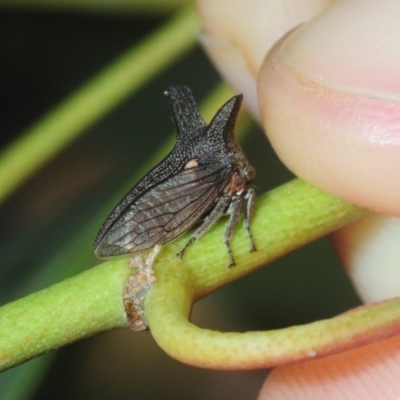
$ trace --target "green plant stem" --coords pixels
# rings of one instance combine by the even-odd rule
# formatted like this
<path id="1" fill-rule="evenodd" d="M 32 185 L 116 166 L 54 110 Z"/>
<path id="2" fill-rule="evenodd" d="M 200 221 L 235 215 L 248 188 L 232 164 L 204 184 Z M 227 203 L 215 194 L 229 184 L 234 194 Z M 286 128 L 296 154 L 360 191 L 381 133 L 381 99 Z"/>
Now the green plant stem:
<path id="1" fill-rule="evenodd" d="M 252 229 L 258 251 L 248 254 L 249 242 L 243 230 L 236 233 L 232 246 L 238 265 L 230 269 L 226 268 L 228 258 L 221 240 L 225 226 L 222 222 L 208 235 L 188 249 L 184 261 L 185 268 L 164 261 L 173 259 L 173 254 L 187 238 L 167 248 L 162 260 L 154 266 L 158 280 L 146 298 L 145 309 L 150 328 L 155 339 L 162 348 L 173 357 L 192 365 L 221 369 L 249 369 L 262 368 L 321 356 L 340 351 L 392 335 L 400 330 L 400 299 L 367 308 L 359 309 L 332 319 L 294 327 L 266 332 L 222 333 L 199 328 L 189 322 L 188 317 L 192 302 L 218 288 L 256 269 L 295 248 L 303 245 L 364 215 L 366 211 L 331 196 L 299 180 L 294 180 L 258 198 Z"/>
<path id="2" fill-rule="evenodd" d="M 198 21 L 193 7 L 186 7 L 160 29 L 138 45 L 129 50 L 107 68 L 96 76 L 36 124 L 30 128 L 16 141 L 3 152 L 0 157 L 0 203 L 40 167 L 80 134 L 134 91 L 138 89 L 158 73 L 174 62 L 196 43 L 195 33 L 198 28 Z"/>
<path id="3" fill-rule="evenodd" d="M 125 281 L 131 272 L 126 266 L 126 260 L 114 263 L 109 262 L 45 289 L 8 304 L 0 308 L 0 369 L 3 370 L 64 345 L 96 333 L 125 325 L 125 320 L 122 296 Z"/>
<path id="4" fill-rule="evenodd" d="M 191 365 L 210 369 L 239 370 L 267 368 L 290 363 L 318 358 L 368 344 L 400 333 L 400 298 L 362 308 L 356 309 L 336 317 L 307 324 L 269 331 L 258 331 L 241 333 L 237 332 L 224 333 L 200 328 L 191 323 L 188 318 L 191 304 L 195 295 L 195 283 L 189 276 L 176 269 L 165 274 L 169 282 L 164 282 L 164 277 L 159 277 L 159 287 L 149 292 L 146 303 L 146 314 L 152 334 L 160 347 L 174 358 Z"/>
<path id="5" fill-rule="evenodd" d="M 169 12 L 192 0 L 188 0 L 138 0 L 56 0 L 0 0 L 0 7 L 24 9 L 62 10 L 77 11 L 82 11 L 94 13 L 100 12 L 107 13 L 118 13 L 127 12 L 134 13 L 159 14 Z"/>
<path id="6" fill-rule="evenodd" d="M 299 179 L 295 179 L 258 197 L 254 212 L 254 217 L 251 225 L 257 251 L 249 254 L 250 243 L 244 229 L 238 228 L 232 242 L 234 256 L 238 264 L 233 268 L 225 268 L 228 263 L 228 256 L 222 239 L 226 225 L 226 221 L 221 221 L 214 230 L 190 247 L 185 254 L 185 263 L 190 270 L 196 285 L 196 299 L 213 291 L 222 285 L 236 280 L 285 254 L 335 230 L 366 214 L 367 211 L 330 195 L 318 189 Z M 182 238 L 169 247 L 180 248 L 187 238 Z M 207 245 L 207 251 L 200 250 Z"/>
<path id="7" fill-rule="evenodd" d="M 248 253 L 249 245 L 248 240 L 242 229 L 238 229 L 232 244 L 237 263 L 235 267 L 227 269 L 228 260 L 226 250 L 221 240 L 227 221 L 220 221 L 212 231 L 188 249 L 182 262 L 174 254 L 187 239 L 187 235 L 163 249 L 154 265 L 157 281 L 148 294 L 146 310 L 152 332 L 161 347 L 174 356 L 187 362 L 196 363 L 187 352 L 187 333 L 195 328 L 186 320 L 192 301 L 255 270 L 283 254 L 362 216 L 366 211 L 328 195 L 301 181 L 295 180 L 259 197 L 252 228 L 258 252 Z M 125 281 L 132 270 L 127 267 L 127 258 L 115 261 L 111 261 L 51 287 L 4 306 L 0 310 L 0 368 L 5 369 L 68 343 L 104 330 L 125 326 L 122 298 L 122 293 Z M 192 338 L 192 344 L 196 345 L 204 333 L 200 329 Z M 222 341 L 233 334 L 211 333 Z M 197 352 L 211 351 L 205 340 Z M 220 364 L 213 367 L 224 367 Z M 193 349 L 188 352 L 195 354 Z"/>

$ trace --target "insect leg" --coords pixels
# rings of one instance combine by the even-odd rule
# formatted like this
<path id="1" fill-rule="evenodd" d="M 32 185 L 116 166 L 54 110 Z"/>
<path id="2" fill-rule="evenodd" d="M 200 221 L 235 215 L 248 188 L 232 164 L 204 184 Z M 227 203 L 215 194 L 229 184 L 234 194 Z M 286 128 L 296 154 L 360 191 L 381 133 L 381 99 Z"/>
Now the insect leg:
<path id="1" fill-rule="evenodd" d="M 228 212 L 230 215 L 229 221 L 225 233 L 224 238 L 224 242 L 228 252 L 230 261 L 228 267 L 235 265 L 235 263 L 230 245 L 230 242 L 239 219 L 241 212 L 243 199 L 239 196 L 234 196 L 229 206 Z"/>
<path id="2" fill-rule="evenodd" d="M 197 229 L 195 231 L 190 238 L 183 248 L 176 254 L 181 260 L 188 246 L 201 237 L 219 220 L 224 213 L 226 207 L 229 201 L 229 198 L 225 196 L 221 196 L 216 204 L 210 213 L 205 219 L 201 226 Z"/>
<path id="3" fill-rule="evenodd" d="M 139 252 L 131 257 L 128 264 L 132 267 L 137 267 L 138 271 L 144 274 L 149 278 L 154 272 L 152 268 L 153 265 L 157 256 L 161 250 L 162 246 L 158 244 L 149 250 Z"/>
<path id="4" fill-rule="evenodd" d="M 256 249 L 253 238 L 250 228 L 250 224 L 252 219 L 255 202 L 256 199 L 255 190 L 251 188 L 247 190 L 246 197 L 245 197 L 247 201 L 246 214 L 244 220 L 244 226 L 250 241 L 250 252 L 256 251 Z"/>
<path id="5" fill-rule="evenodd" d="M 148 276 L 149 276 L 154 273 L 152 267 L 157 256 L 161 250 L 162 246 L 157 244 L 158 245 L 155 245 L 147 257 L 145 262 L 145 266 L 144 273 Z"/>

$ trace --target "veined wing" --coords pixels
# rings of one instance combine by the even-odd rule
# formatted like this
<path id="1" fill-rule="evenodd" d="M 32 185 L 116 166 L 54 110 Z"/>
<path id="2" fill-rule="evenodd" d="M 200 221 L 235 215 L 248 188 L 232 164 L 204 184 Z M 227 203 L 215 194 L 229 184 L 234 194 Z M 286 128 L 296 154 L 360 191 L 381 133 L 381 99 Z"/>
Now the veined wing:
<path id="1" fill-rule="evenodd" d="M 220 196 L 231 177 L 230 168 L 225 164 L 218 162 L 217 163 L 205 164 L 185 169 L 155 186 L 141 196 L 122 213 L 104 236 L 96 249 L 96 255 L 101 258 L 106 258 L 151 248 L 157 244 L 162 245 L 168 243 L 188 230 L 213 206 Z"/>

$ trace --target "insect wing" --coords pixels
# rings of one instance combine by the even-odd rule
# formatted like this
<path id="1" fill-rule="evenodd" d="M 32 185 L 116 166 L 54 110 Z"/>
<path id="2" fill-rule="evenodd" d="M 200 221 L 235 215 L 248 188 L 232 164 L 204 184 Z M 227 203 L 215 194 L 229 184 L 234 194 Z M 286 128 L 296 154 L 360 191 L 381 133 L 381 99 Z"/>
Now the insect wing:
<path id="1" fill-rule="evenodd" d="M 189 88 L 184 86 L 170 87 L 165 93 L 168 97 L 172 112 L 172 117 L 177 130 L 177 143 L 173 151 L 146 175 L 138 183 L 122 200 L 115 208 L 103 224 L 95 240 L 94 247 L 95 254 L 100 258 L 111 256 L 112 251 L 107 251 L 107 255 L 103 252 L 102 248 L 105 242 L 105 238 L 113 226 L 113 230 L 122 223 L 121 219 L 124 214 L 129 211 L 130 206 L 136 202 L 142 195 L 170 177 L 182 171 L 187 162 L 194 156 L 187 154 L 186 144 L 190 142 L 190 139 L 201 134 L 206 127 L 206 125 L 199 113 L 196 106 L 195 100 Z"/>
<path id="2" fill-rule="evenodd" d="M 101 258 L 111 257 L 151 248 L 157 244 L 163 245 L 171 241 L 191 228 L 215 203 L 230 180 L 232 174 L 230 168 L 224 163 L 216 162 L 185 169 L 155 186 L 141 196 L 124 211 L 109 229 L 96 248 L 96 255 Z"/>

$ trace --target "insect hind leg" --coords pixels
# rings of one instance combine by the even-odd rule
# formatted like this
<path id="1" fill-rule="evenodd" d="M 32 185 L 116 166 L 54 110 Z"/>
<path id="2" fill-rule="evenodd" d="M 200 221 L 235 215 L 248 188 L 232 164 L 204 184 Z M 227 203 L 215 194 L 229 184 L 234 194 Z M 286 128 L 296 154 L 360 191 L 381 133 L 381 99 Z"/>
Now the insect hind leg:
<path id="1" fill-rule="evenodd" d="M 257 250 L 255 245 L 250 227 L 251 222 L 252 220 L 255 203 L 256 198 L 255 189 L 251 188 L 247 190 L 245 198 L 247 202 L 246 213 L 244 220 L 244 226 L 250 241 L 250 252 L 253 252 Z"/>
<path id="2" fill-rule="evenodd" d="M 199 239 L 212 228 L 215 224 L 221 217 L 224 213 L 226 207 L 229 201 L 229 198 L 223 195 L 218 201 L 210 213 L 205 219 L 203 223 L 197 228 L 183 248 L 176 254 L 181 260 L 187 248 L 195 241 Z"/>
<path id="3" fill-rule="evenodd" d="M 239 196 L 234 196 L 229 206 L 228 212 L 230 215 L 229 221 L 225 233 L 224 238 L 224 242 L 228 252 L 229 258 L 229 263 L 228 267 L 234 266 L 235 264 L 230 244 L 232 237 L 240 217 L 242 207 L 243 199 Z"/>

